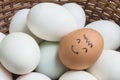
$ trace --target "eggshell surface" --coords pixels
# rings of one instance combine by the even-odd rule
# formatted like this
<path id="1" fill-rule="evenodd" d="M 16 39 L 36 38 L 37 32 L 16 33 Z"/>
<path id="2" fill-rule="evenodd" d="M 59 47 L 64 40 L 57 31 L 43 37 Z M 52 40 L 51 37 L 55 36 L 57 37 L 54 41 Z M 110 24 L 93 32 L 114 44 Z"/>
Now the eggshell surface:
<path id="1" fill-rule="evenodd" d="M 2 40 L 5 38 L 6 35 L 1 32 L 0 32 L 0 43 L 2 42 Z M 0 59 L 1 59 L 1 56 L 0 56 Z M 0 44 L 1 45 L 1 44 Z M 0 60 L 1 61 L 1 60 Z"/>
<path id="2" fill-rule="evenodd" d="M 62 6 L 64 7 L 72 14 L 76 21 L 79 29 L 84 27 L 86 22 L 86 18 L 85 13 L 82 7 L 82 6 L 79 5 L 75 3 L 67 3 Z"/>
<path id="3" fill-rule="evenodd" d="M 12 33 L 6 36 L 3 40 L 0 46 L 0 52 L 1 60 L 1 64 L 9 71 L 16 74 L 25 74 L 30 72 L 34 70 L 37 66 L 40 60 L 40 50 L 38 45 L 34 39 L 30 36 L 27 34 L 20 32 L 15 32 L 13 33 Z"/>
<path id="4" fill-rule="evenodd" d="M 104 41 L 104 49 L 110 49 L 117 50 L 115 49 L 119 48 L 120 44 L 120 26 L 118 25 L 114 22 L 106 20 L 100 20 L 93 22 L 89 24 L 85 27 L 90 28 L 91 28 L 99 32 L 100 32 L 103 37 Z"/>
<path id="5" fill-rule="evenodd" d="M 72 32 L 67 35 L 61 40 L 59 50 L 59 57 L 62 63 L 67 67 L 74 70 L 80 70 L 85 69 L 92 65 L 92 64 L 96 62 L 96 61 L 99 57 L 100 56 L 103 49 L 104 44 L 102 36 L 96 31 L 92 29 L 86 28 L 82 28 L 84 29 L 80 29 Z"/>
<path id="6" fill-rule="evenodd" d="M 0 64 L 0 80 L 14 80 L 12 78 L 12 74 L 9 72 Z"/>
<path id="7" fill-rule="evenodd" d="M 24 32 L 28 32 L 28 29 L 26 23 L 28 13 L 30 9 L 22 9 L 20 10 L 13 15 L 15 16 L 13 16 L 11 21 L 10 24 L 10 28 L 9 29 L 10 33 L 15 32 L 21 32 L 19 31 Z"/>
<path id="8" fill-rule="evenodd" d="M 93 75 L 85 71 L 69 71 L 65 73 L 58 79 L 61 80 L 97 80 Z"/>
<path id="9" fill-rule="evenodd" d="M 1 42 L 5 37 L 6 35 L 1 32 L 0 33 L 0 44 Z"/>
<path id="10" fill-rule="evenodd" d="M 45 2 L 43 3 L 38 4 L 31 8 L 30 13 L 29 11 L 27 23 L 28 27 L 30 30 L 32 32 L 37 36 L 40 38 L 41 38 L 48 41 L 60 41 L 62 37 L 69 33 L 70 32 L 77 29 L 77 24 L 74 18 L 70 13 L 70 12 L 63 7 L 59 5 L 54 3 Z"/>
<path id="11" fill-rule="evenodd" d="M 9 31 L 10 33 L 17 32 L 23 32 L 29 34 L 31 36 L 39 43 L 42 41 L 41 39 L 37 37 L 33 34 L 32 35 L 32 31 L 31 33 L 27 26 L 26 21 L 27 23 L 27 16 L 30 9 L 22 9 L 20 10 L 13 15 L 15 16 L 13 16 L 11 21 L 10 24 Z"/>
<path id="12" fill-rule="evenodd" d="M 50 78 L 43 74 L 35 72 L 30 73 L 19 77 L 15 80 L 52 80 Z"/>
<path id="13" fill-rule="evenodd" d="M 89 68 L 88 68 L 87 72 L 88 71 L 94 75 L 94 77 L 95 75 L 97 79 L 100 80 L 120 80 L 120 52 L 119 52 L 112 50 L 104 50 L 102 53 L 102 54 L 95 64 Z"/>
<path id="14" fill-rule="evenodd" d="M 38 66 L 37 65 L 36 71 L 44 74 L 48 76 L 52 79 L 54 80 L 60 77 L 60 75 L 62 75 L 67 69 L 60 61 L 58 55 L 58 51 L 59 43 L 54 42 L 50 42 L 46 41 L 40 44 L 41 54 L 41 59 Z"/>

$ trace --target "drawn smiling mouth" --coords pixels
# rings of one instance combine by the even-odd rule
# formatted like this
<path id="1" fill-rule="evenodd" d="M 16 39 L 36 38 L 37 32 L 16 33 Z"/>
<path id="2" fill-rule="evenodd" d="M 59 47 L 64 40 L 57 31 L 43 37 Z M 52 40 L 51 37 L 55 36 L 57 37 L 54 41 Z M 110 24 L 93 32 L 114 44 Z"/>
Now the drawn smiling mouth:
<path id="1" fill-rule="evenodd" d="M 71 48 L 72 52 L 76 54 L 78 54 L 78 52 L 74 50 L 74 46 L 72 44 Z"/>

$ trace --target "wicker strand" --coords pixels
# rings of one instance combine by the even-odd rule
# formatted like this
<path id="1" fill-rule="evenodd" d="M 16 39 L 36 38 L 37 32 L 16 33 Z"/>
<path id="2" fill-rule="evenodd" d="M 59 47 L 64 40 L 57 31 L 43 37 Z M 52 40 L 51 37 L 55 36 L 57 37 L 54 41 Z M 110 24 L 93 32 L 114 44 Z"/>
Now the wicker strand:
<path id="1" fill-rule="evenodd" d="M 10 21 L 13 15 L 19 10 L 25 8 L 30 8 L 36 4 L 43 2 L 53 2 L 58 4 L 62 4 L 70 2 L 76 2 L 78 4 L 82 5 L 82 6 L 84 9 L 86 13 L 87 23 L 88 23 L 101 19 L 113 20 L 114 21 L 118 24 L 120 25 L 120 0 L 1 0 L 0 3 L 0 31 L 4 33 L 7 33 L 8 31 Z"/>

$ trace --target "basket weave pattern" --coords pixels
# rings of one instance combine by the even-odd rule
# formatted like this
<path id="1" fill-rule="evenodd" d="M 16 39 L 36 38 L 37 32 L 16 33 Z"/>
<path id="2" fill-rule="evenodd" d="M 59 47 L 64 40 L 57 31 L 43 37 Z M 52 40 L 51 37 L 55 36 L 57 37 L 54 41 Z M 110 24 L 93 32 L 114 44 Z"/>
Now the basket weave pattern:
<path id="1" fill-rule="evenodd" d="M 87 23 L 101 19 L 113 20 L 118 24 L 120 25 L 120 0 L 3 0 L 1 1 L 0 2 L 0 31 L 6 33 L 8 32 L 9 24 L 12 17 L 16 11 L 24 8 L 30 8 L 34 5 L 41 2 L 54 2 L 60 4 L 62 4 L 70 2 L 75 2 L 83 6 L 84 10 L 85 10 L 87 19 Z"/>
<path id="2" fill-rule="evenodd" d="M 9 25 L 10 21 L 12 18 L 12 17 L 16 12 L 17 11 L 24 8 L 30 8 L 36 4 L 43 2 L 52 2 L 60 4 L 62 4 L 70 2 L 75 2 L 81 5 L 82 5 L 82 6 L 84 9 L 86 14 L 87 22 L 88 23 L 101 19 L 113 20 L 114 21 L 119 25 L 120 25 L 120 0 L 0 0 L 0 32 L 7 33 L 5 34 L 9 33 L 8 28 L 9 30 Z M 117 50 L 120 51 L 120 48 Z"/>

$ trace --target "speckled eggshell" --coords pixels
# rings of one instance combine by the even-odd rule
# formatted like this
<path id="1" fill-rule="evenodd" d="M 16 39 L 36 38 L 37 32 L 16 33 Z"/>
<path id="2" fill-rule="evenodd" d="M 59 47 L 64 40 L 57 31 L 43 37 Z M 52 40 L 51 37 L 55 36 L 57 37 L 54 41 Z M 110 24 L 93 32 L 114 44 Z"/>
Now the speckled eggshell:
<path id="1" fill-rule="evenodd" d="M 72 32 L 65 36 L 61 41 L 59 48 L 59 57 L 62 63 L 67 67 L 74 70 L 80 70 L 85 69 L 89 67 L 94 63 L 96 62 L 96 61 L 99 57 L 100 56 L 103 49 L 104 44 L 103 39 L 101 35 L 101 34 L 96 31 L 92 29 L 86 28 L 82 28 L 84 29 L 80 29 Z"/>

